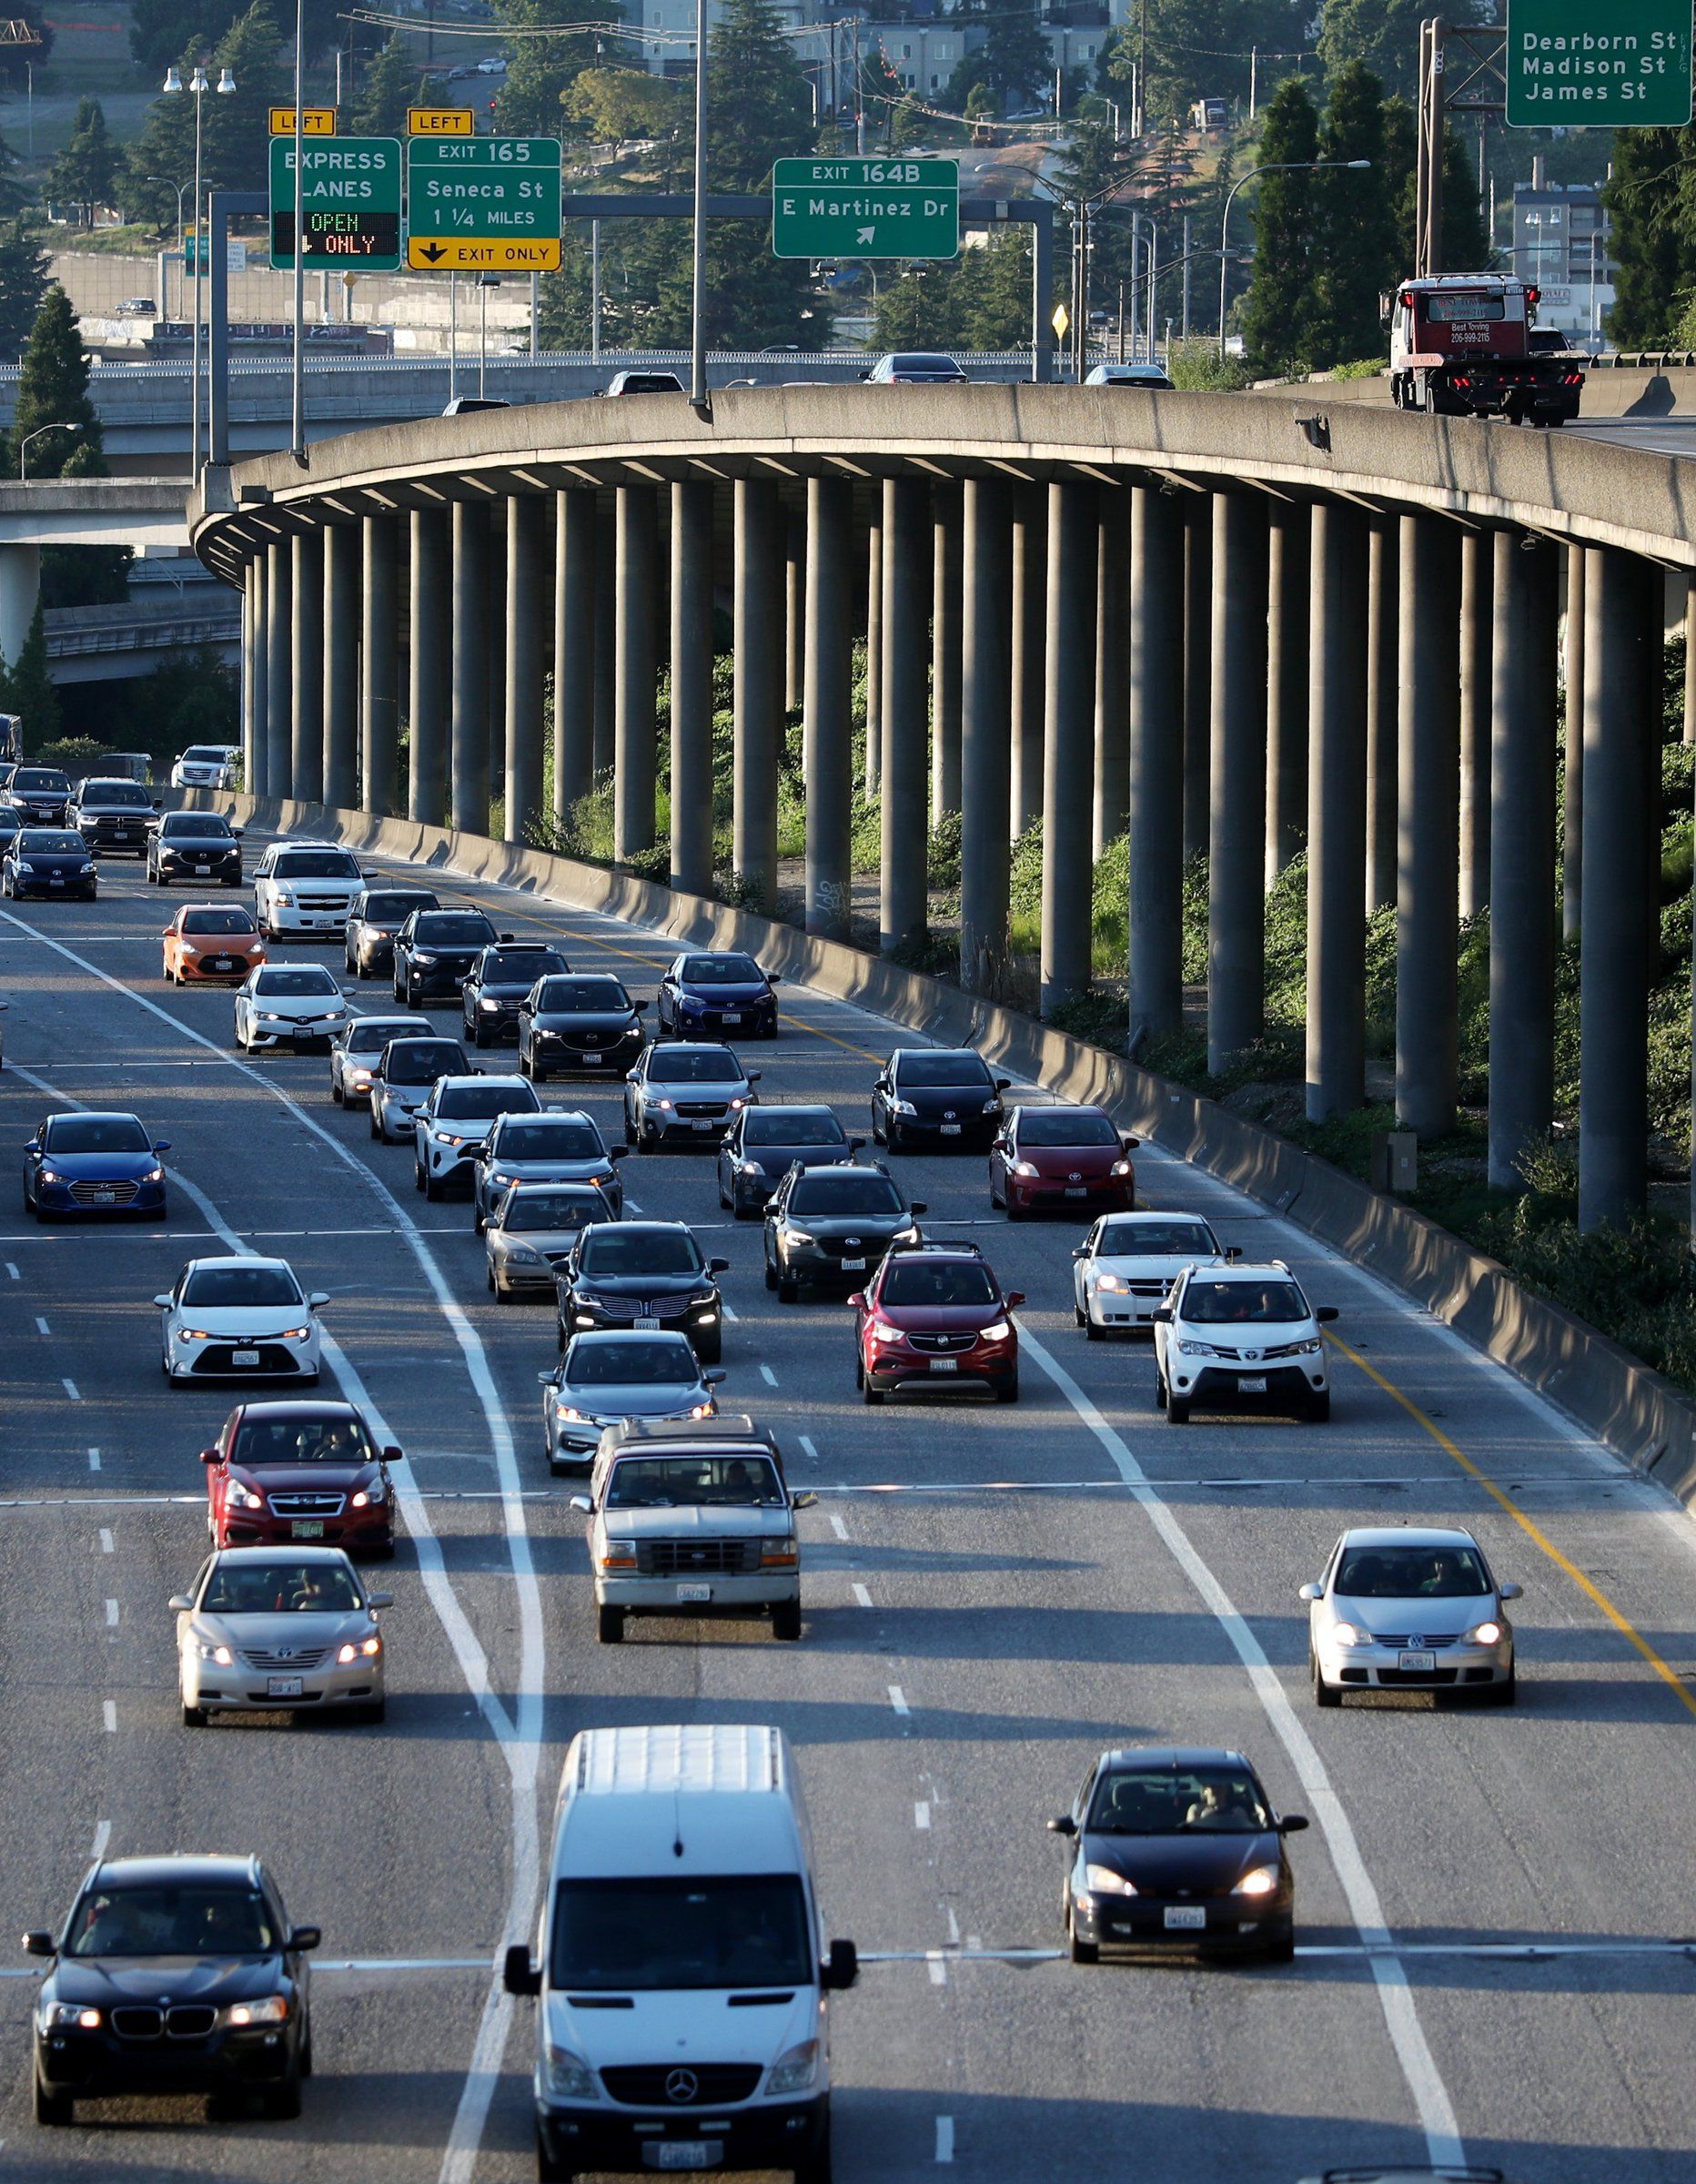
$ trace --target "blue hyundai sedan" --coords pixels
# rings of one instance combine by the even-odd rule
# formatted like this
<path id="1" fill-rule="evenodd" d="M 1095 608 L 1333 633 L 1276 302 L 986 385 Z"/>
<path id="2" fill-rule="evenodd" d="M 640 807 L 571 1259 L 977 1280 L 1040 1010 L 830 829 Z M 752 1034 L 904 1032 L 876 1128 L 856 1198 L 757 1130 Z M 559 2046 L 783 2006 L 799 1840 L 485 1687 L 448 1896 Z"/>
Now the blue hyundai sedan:
<path id="1" fill-rule="evenodd" d="M 777 1001 L 772 980 L 748 955 L 738 953 L 685 954 L 674 957 L 660 983 L 657 1014 L 661 1034 L 694 1038 L 708 1034 L 777 1036 Z"/>
<path id="2" fill-rule="evenodd" d="M 25 1207 L 41 1222 L 69 1213 L 127 1212 L 162 1214 L 167 1207 L 166 1178 L 160 1157 L 170 1148 L 168 1140 L 152 1141 L 136 1116 L 116 1112 L 77 1112 L 49 1115 L 25 1147 L 23 1186 Z"/>

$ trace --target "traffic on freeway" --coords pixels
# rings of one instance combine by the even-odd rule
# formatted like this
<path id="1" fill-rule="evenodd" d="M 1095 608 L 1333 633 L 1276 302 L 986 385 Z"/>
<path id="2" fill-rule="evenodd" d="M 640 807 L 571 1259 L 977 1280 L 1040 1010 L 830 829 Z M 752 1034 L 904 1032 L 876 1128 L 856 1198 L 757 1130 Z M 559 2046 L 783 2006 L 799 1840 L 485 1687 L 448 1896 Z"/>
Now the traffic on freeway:
<path id="1" fill-rule="evenodd" d="M 695 2171 L 861 2179 L 1296 2179 L 1467 2171 L 1534 2184 L 1675 2184 L 1696 2154 L 1688 1916 L 1696 1567 L 1685 1513 L 1439 1325 L 1263 1207 L 1001 1067 L 763 970 L 540 897 L 250 831 L 245 893 L 101 860 L 96 895 L 0 904 L 1 1115 L 16 1186 L 0 1222 L 0 1333 L 8 1371 L 0 1507 L 0 1819 L 13 1942 L 0 1952 L 0 2177 L 440 2182 Z"/>

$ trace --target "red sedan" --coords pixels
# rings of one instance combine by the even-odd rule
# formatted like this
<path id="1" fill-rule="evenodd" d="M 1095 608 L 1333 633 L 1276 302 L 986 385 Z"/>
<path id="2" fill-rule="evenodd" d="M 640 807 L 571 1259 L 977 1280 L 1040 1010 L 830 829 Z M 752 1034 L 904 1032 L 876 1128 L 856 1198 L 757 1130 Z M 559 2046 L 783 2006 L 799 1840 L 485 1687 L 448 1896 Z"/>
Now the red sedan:
<path id="1" fill-rule="evenodd" d="M 351 1403 L 325 1400 L 249 1402 L 233 1410 L 216 1445 L 202 1451 L 208 1490 L 208 1527 L 215 1547 L 309 1542 L 389 1558 L 394 1552 L 394 1490 L 388 1466 L 403 1459 L 400 1448 L 378 1444 L 362 1415 Z"/>
<path id="2" fill-rule="evenodd" d="M 1136 1205 L 1135 1173 L 1129 1156 L 1139 1142 L 1136 1137 L 1120 1133 L 1105 1112 L 1095 1107 L 1055 1105 L 1015 1107 L 990 1148 L 989 1168 L 991 1205 L 1004 1207 L 1010 1220 L 1035 1211 L 1129 1210 Z"/>
<path id="3" fill-rule="evenodd" d="M 892 1246 L 868 1288 L 848 1299 L 855 1307 L 856 1381 L 867 1403 L 880 1403 L 886 1393 L 904 1388 L 985 1387 L 1004 1403 L 1018 1400 L 1018 1336 L 1010 1312 L 1025 1300 L 1021 1291 L 1003 1291 L 974 1245 L 927 1243 Z"/>

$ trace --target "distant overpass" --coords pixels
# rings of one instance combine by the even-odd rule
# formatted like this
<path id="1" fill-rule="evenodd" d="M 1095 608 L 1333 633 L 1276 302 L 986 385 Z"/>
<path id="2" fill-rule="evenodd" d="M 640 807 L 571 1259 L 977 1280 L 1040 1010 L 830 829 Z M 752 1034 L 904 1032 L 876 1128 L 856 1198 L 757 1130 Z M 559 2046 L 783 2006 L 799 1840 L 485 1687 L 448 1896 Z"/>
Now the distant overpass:
<path id="1" fill-rule="evenodd" d="M 106 606 L 49 609 L 44 618 L 49 676 L 56 685 L 119 680 L 149 672 L 168 655 L 212 650 L 227 663 L 239 660 L 241 618 L 240 599 L 225 587 L 202 584 L 185 596 L 174 592 L 170 598 L 132 600 Z"/>
<path id="2" fill-rule="evenodd" d="M 186 512 L 187 480 L 168 478 L 37 480 L 0 484 L 0 655 L 15 662 L 28 632 L 39 596 L 42 545 L 99 545 L 187 550 L 189 541 Z"/>

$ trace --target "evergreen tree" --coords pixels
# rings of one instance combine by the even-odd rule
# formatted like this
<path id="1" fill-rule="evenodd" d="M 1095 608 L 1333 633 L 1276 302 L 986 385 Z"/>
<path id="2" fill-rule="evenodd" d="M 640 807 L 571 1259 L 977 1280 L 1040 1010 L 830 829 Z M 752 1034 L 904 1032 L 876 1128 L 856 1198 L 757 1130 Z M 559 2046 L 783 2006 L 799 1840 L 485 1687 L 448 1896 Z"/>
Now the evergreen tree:
<path id="1" fill-rule="evenodd" d="M 43 605 L 38 602 L 26 636 L 15 662 L 0 659 L 0 709 L 18 714 L 22 719 L 24 749 L 38 751 L 59 738 L 61 724 L 59 698 L 48 673 Z"/>
<path id="2" fill-rule="evenodd" d="M 987 15 L 987 34 L 977 56 L 980 80 L 1003 115 L 1029 105 L 1052 75 L 1050 46 L 1037 17 L 1035 0 L 998 0 Z"/>
<path id="3" fill-rule="evenodd" d="M 177 61 L 186 87 L 198 64 L 215 86 L 222 70 L 228 68 L 237 87 L 233 94 L 202 93 L 202 175 L 205 187 L 265 190 L 268 186 L 269 107 L 290 103 L 293 86 L 279 57 L 279 32 L 268 0 L 257 0 L 227 29 L 209 56 L 197 37 L 185 49 Z M 165 233 L 177 218 L 177 189 L 149 177 L 170 177 L 174 182 L 194 175 L 196 96 L 186 89 L 179 93 L 160 95 L 150 107 L 140 136 L 132 147 L 122 190 L 125 210 Z"/>
<path id="4" fill-rule="evenodd" d="M 760 191 L 769 185 L 772 163 L 777 157 L 794 155 L 807 144 L 811 128 L 811 95 L 807 81 L 796 60 L 792 41 L 782 35 L 782 20 L 768 0 L 726 0 L 712 33 L 708 68 L 709 160 L 713 187 L 731 192 Z"/>
<path id="5" fill-rule="evenodd" d="M 1148 76 L 1146 102 L 1150 123 L 1186 126 L 1189 105 L 1201 96 L 1223 96 L 1247 103 L 1250 86 L 1251 52 L 1258 48 L 1261 57 L 1257 90 L 1262 106 L 1269 99 L 1269 55 L 1295 53 L 1310 45 L 1311 8 L 1305 0 L 1147 0 L 1146 48 Z M 1104 48 L 1098 69 L 1118 86 L 1130 84 L 1144 51 L 1143 12 L 1139 6 Z"/>
<path id="6" fill-rule="evenodd" d="M 41 597 L 44 606 L 56 608 L 122 603 L 127 597 L 129 574 L 134 556 L 130 547 L 85 546 L 44 546 L 41 556 Z M 99 477 L 108 474 L 104 454 L 85 438 L 73 442 L 69 434 L 48 436 L 73 448 L 59 473 L 64 478 Z M 37 447 L 49 445 L 45 439 Z"/>
<path id="7" fill-rule="evenodd" d="M 103 110 L 97 102 L 85 97 L 78 104 L 70 137 L 49 171 L 46 187 L 49 197 L 83 214 L 85 225 L 93 226 L 96 208 L 110 200 L 116 166 L 116 154 L 107 132 Z"/>
<path id="8" fill-rule="evenodd" d="M 1307 359 L 1312 333 L 1312 174 L 1297 172 L 1265 172 L 1257 181 L 1254 206 L 1255 248 L 1252 276 L 1241 312 L 1247 356 L 1254 368 L 1268 372 Z M 1296 76 L 1283 82 L 1267 106 L 1259 156 L 1262 167 L 1313 161 L 1317 156 L 1318 117 L 1305 84 Z"/>
<path id="9" fill-rule="evenodd" d="M 78 475 L 104 475 L 102 428 L 89 396 L 88 359 L 81 343 L 79 322 L 64 288 L 50 285 L 32 329 L 20 370 L 7 468 L 14 476 L 18 469 L 15 452 L 28 435 L 52 423 L 72 429 L 43 434 L 28 450 L 27 467 L 31 477 L 60 476 L 79 449 L 87 449 L 100 467 L 91 471 L 85 463 Z"/>
<path id="10" fill-rule="evenodd" d="M 1679 221 L 1679 168 L 1691 156 L 1696 129 L 1620 129 L 1614 136 L 1611 172 L 1602 195 L 1611 227 L 1610 250 L 1615 265 L 1615 299 L 1604 321 L 1609 337 L 1626 349 L 1651 348 L 1669 339 L 1681 311 L 1681 291 L 1691 280 L 1692 251 Z"/>
<path id="11" fill-rule="evenodd" d="M 1441 231 L 1444 271 L 1484 270 L 1491 264 L 1492 249 L 1485 211 L 1479 197 L 1476 166 L 1456 128 L 1446 127 L 1443 170 Z"/>
<path id="12" fill-rule="evenodd" d="M 1420 21 L 1431 12 L 1426 0 L 1322 0 L 1317 50 L 1328 78 L 1335 77 L 1349 61 L 1363 62 L 1392 93 L 1417 97 Z"/>
<path id="13" fill-rule="evenodd" d="M 1384 344 L 1379 297 L 1399 276 L 1393 179 L 1385 172 L 1384 109 L 1379 82 L 1363 64 L 1350 61 L 1332 78 L 1317 156 L 1327 161 L 1368 160 L 1366 171 L 1350 171 L 1345 165 L 1319 170 L 1313 177 L 1313 259 L 1315 269 L 1311 363 L 1317 369 L 1375 356 Z"/>
<path id="14" fill-rule="evenodd" d="M 17 360 L 26 344 L 47 291 L 49 261 L 47 254 L 26 231 L 19 218 L 0 233 L 0 359 Z"/>
<path id="15" fill-rule="evenodd" d="M 130 45 L 136 63 L 159 76 L 187 48 L 196 47 L 202 55 L 221 42 L 244 14 L 243 0 L 133 0 L 130 19 Z M 339 39 L 342 0 L 302 0 L 304 38 L 308 60 L 331 49 Z M 292 49 L 294 5 L 288 9 L 287 30 Z"/>
<path id="16" fill-rule="evenodd" d="M 560 136 L 562 129 L 561 98 L 580 71 L 596 62 L 601 43 L 591 32 L 553 35 L 522 35 L 510 42 L 509 67 L 499 90 L 496 118 L 501 134 Z M 494 0 L 497 22 L 521 30 L 563 22 L 604 20 L 612 11 L 593 0 Z"/>
<path id="17" fill-rule="evenodd" d="M 409 56 L 403 35 L 398 33 L 372 56 L 366 66 L 361 95 L 351 109 L 348 133 L 361 136 L 406 137 L 408 107 L 429 103 L 423 96 L 423 81 L 419 66 Z"/>

